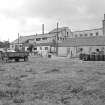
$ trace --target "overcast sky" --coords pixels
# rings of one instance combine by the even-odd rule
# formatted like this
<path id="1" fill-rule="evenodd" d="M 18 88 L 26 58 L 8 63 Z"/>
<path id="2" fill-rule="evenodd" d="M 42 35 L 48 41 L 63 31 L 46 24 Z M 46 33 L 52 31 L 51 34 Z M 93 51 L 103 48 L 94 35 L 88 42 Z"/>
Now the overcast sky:
<path id="1" fill-rule="evenodd" d="M 56 27 L 56 23 L 59 22 L 59 27 L 67 26 L 68 27 L 73 31 L 81 30 L 86 29 L 98 28 L 102 27 L 102 21 L 104 17 L 105 9 L 105 0 L 0 0 L 0 40 L 8 40 L 12 41 L 17 38 L 18 33 L 20 33 L 20 35 L 29 35 L 39 33 L 41 33 L 42 28 L 42 24 L 45 24 L 45 32 L 49 32 L 50 31 Z"/>

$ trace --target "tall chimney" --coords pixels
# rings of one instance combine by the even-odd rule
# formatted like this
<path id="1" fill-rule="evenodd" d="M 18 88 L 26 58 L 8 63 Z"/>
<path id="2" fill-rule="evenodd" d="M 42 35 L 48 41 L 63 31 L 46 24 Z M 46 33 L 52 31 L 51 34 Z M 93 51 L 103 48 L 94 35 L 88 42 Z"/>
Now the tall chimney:
<path id="1" fill-rule="evenodd" d="M 42 24 L 42 33 L 44 36 L 44 24 Z"/>
<path id="2" fill-rule="evenodd" d="M 103 35 L 105 35 L 105 13 L 104 15 L 103 26 Z"/>

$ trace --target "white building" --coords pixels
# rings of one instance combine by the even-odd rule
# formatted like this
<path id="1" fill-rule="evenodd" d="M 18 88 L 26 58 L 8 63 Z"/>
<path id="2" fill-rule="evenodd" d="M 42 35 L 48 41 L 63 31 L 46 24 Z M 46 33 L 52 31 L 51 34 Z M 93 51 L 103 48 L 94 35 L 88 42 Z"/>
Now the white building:
<path id="1" fill-rule="evenodd" d="M 15 50 L 18 46 L 19 50 L 25 49 L 23 50 L 27 51 L 28 49 L 30 44 L 34 45 L 33 52 L 37 52 L 42 54 L 43 53 L 51 52 L 55 52 L 55 45 L 53 44 L 56 44 L 56 41 L 61 42 L 65 40 L 69 37 L 70 37 L 71 33 L 70 29 L 67 27 L 60 27 L 62 28 L 58 28 L 58 32 L 56 28 L 49 32 L 50 33 L 41 34 L 26 36 L 22 36 L 18 38 L 20 39 L 17 39 L 11 43 L 10 48 L 10 49 L 14 49 Z"/>
<path id="2" fill-rule="evenodd" d="M 71 31 L 72 30 L 67 27 L 62 27 L 57 29 L 57 28 L 54 29 L 48 33 L 44 34 L 40 34 L 27 36 L 23 36 L 11 43 L 11 44 L 10 48 L 15 50 L 18 45 L 20 50 L 21 49 L 23 48 L 23 45 L 26 52 L 30 44 L 34 45 L 33 52 L 37 52 L 42 55 L 42 54 L 46 55 L 49 52 L 57 52 L 58 49 L 58 55 L 61 56 L 68 56 L 73 57 L 77 56 L 82 48 L 84 53 L 89 53 L 97 49 L 102 50 L 104 50 L 104 45 L 105 45 L 104 41 L 105 37 L 105 16 L 104 14 L 103 27 L 101 28 L 88 30 L 78 31 L 71 32 Z"/>
<path id="3" fill-rule="evenodd" d="M 99 36 L 103 36 L 103 28 L 100 28 L 96 29 L 86 30 L 80 31 L 76 31 L 72 32 L 72 37 L 75 38 L 84 37 L 88 37 Z"/>
<path id="4" fill-rule="evenodd" d="M 14 40 L 10 45 L 10 49 L 14 50 L 18 49 L 21 50 L 27 50 L 27 46 L 23 46 L 25 45 L 23 44 L 30 43 L 31 45 L 32 41 L 34 42 L 35 35 L 31 35 L 29 36 L 20 36 L 19 39 Z"/>

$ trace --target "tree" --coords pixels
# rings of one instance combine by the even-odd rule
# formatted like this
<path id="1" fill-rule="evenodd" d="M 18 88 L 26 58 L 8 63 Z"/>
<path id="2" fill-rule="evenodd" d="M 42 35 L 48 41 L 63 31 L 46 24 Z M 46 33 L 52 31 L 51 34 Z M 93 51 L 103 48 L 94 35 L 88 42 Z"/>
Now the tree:
<path id="1" fill-rule="evenodd" d="M 56 40 L 54 38 L 52 41 L 52 46 L 50 47 L 54 47 L 54 53 L 56 49 Z"/>
<path id="2" fill-rule="evenodd" d="M 9 41 L 5 41 L 3 42 L 5 47 L 8 48 L 10 47 L 10 42 Z"/>
<path id="3" fill-rule="evenodd" d="M 28 50 L 29 48 L 29 51 L 31 54 L 34 47 L 34 45 L 32 44 L 30 44 Z"/>
<path id="4" fill-rule="evenodd" d="M 8 41 L 3 41 L 5 42 L 0 41 L 0 47 L 3 48 L 9 48 L 10 46 L 10 42 Z"/>

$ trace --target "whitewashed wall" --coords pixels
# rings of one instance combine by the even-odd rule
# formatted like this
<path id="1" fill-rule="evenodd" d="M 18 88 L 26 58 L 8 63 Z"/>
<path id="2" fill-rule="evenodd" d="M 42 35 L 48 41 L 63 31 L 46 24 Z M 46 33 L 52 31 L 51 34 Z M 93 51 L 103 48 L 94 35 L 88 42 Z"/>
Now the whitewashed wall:
<path id="1" fill-rule="evenodd" d="M 105 46 L 81 46 L 79 47 L 59 47 L 58 50 L 58 56 L 62 56 L 63 58 L 63 56 L 71 58 L 74 57 L 79 57 L 79 54 L 82 52 L 78 50 L 81 48 L 83 49 L 82 53 L 89 54 L 92 52 L 96 52 L 96 49 L 99 49 L 101 52 L 103 49 L 105 55 Z"/>
<path id="2" fill-rule="evenodd" d="M 67 47 L 58 47 L 58 56 L 67 56 Z"/>

